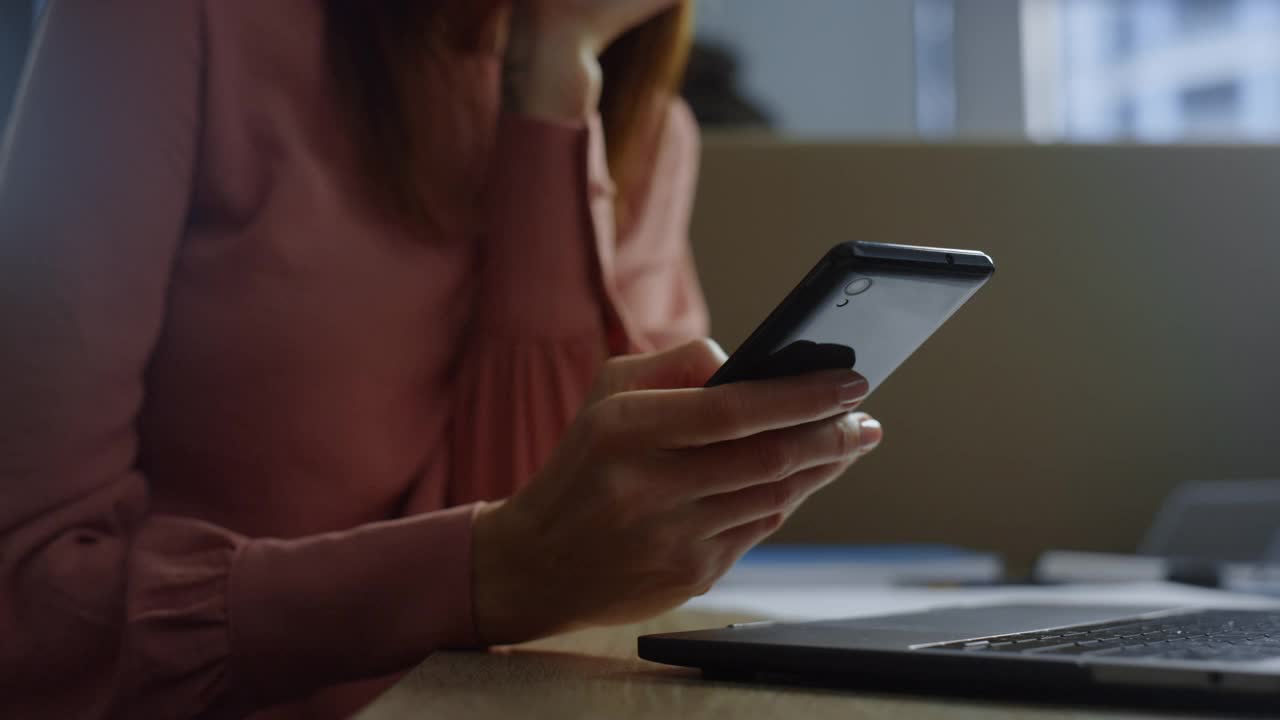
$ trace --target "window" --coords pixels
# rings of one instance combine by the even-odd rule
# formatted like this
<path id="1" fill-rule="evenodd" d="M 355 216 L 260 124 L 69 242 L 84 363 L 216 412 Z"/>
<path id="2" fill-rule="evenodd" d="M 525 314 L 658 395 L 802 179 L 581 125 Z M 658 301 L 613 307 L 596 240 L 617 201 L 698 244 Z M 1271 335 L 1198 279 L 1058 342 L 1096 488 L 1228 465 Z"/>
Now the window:
<path id="1" fill-rule="evenodd" d="M 1251 141 L 1280 141 L 1280 3 L 1273 0 L 1024 0 L 1024 5 L 1053 5 L 1052 21 L 1024 39 L 1031 43 L 1030 55 L 1057 57 L 1055 70 L 1036 79 L 1044 86 L 1027 97 L 1053 106 L 1043 112 L 1056 115 L 1047 139 L 1101 141 L 1126 138 L 1148 141 L 1208 140 Z"/>
<path id="2" fill-rule="evenodd" d="M 1236 0 L 1177 0 L 1174 10 L 1179 28 L 1182 32 L 1192 34 L 1230 26 L 1238 9 Z"/>
<path id="3" fill-rule="evenodd" d="M 925 137 L 944 137 L 954 133 L 956 120 L 955 75 L 954 0 L 918 0 L 915 9 L 916 81 L 917 85 L 916 122 L 920 134 Z"/>
<path id="4" fill-rule="evenodd" d="M 1115 131 L 1117 137 L 1127 139 L 1137 136 L 1137 108 L 1133 100 L 1124 100 L 1116 104 L 1114 121 L 1113 123 Z"/>
<path id="5" fill-rule="evenodd" d="M 1115 7 L 1110 34 L 1111 55 L 1115 60 L 1122 61 L 1133 55 L 1137 42 L 1137 29 L 1134 14 L 1134 8 L 1127 4 Z"/>
<path id="6" fill-rule="evenodd" d="M 777 131 L 791 136 L 1020 140 L 1056 142 L 1131 140 L 1141 142 L 1215 141 L 1280 142 L 1280 0 L 814 0 L 784 4 L 773 0 L 699 0 L 699 36 L 722 47 L 735 62 L 740 93 L 758 103 Z"/>
<path id="7" fill-rule="evenodd" d="M 1241 89 L 1237 83 L 1228 81 L 1219 83 L 1187 88 L 1181 92 L 1179 102 L 1183 135 L 1192 138 L 1216 138 L 1230 136 L 1238 132 L 1240 128 L 1241 100 Z"/>

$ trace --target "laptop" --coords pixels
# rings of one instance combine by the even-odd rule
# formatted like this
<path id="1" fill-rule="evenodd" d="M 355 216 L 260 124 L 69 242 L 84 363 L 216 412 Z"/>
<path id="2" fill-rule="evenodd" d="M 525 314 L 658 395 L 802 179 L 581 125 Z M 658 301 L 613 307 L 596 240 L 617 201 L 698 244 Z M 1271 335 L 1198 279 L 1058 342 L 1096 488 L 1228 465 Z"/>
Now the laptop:
<path id="1" fill-rule="evenodd" d="M 798 682 L 919 691 L 1058 696 L 1073 700 L 1129 698 L 1143 703 L 1196 698 L 1225 706 L 1236 702 L 1273 704 L 1280 700 L 1280 611 L 1192 608 L 1013 604 L 955 608 L 836 621 L 747 623 L 706 630 L 639 637 L 639 657 L 656 662 L 701 669 L 708 678 Z"/>

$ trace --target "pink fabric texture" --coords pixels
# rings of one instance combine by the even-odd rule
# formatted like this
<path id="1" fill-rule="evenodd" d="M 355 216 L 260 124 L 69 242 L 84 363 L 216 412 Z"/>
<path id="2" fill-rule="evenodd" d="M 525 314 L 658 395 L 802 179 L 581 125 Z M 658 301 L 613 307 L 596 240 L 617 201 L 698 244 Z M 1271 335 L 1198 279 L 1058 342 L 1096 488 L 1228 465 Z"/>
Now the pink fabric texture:
<path id="1" fill-rule="evenodd" d="M 661 348 L 706 333 L 706 315 L 686 242 L 698 150 L 696 128 L 686 107 L 676 102 L 653 149 L 649 183 L 627 202 L 634 220 L 617 229 L 601 124 L 560 125 L 498 112 L 496 56 L 475 60 L 488 91 L 486 178 L 466 230 L 423 238 L 378 213 L 358 190 L 357 156 L 326 71 L 321 4 L 313 0 L 120 0 L 54 3 L 39 35 L 0 162 L 0 717 L 344 717 L 431 650 L 476 643 L 471 609 L 470 542 L 474 501 L 504 497 L 528 480 L 549 454 L 606 355 Z"/>

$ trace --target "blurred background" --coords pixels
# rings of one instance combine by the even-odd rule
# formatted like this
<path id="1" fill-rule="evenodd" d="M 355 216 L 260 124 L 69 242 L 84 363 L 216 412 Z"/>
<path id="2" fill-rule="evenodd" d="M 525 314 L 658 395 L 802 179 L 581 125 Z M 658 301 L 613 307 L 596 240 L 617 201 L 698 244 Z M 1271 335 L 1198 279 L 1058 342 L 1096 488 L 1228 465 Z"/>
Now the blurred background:
<path id="1" fill-rule="evenodd" d="M 803 543 L 947 543 L 996 552 L 1017 575 L 1048 549 L 1160 552 L 1149 536 L 1159 509 L 1177 487 L 1206 482 L 1205 505 L 1214 506 L 1212 488 L 1280 477 L 1274 408 L 1280 400 L 1280 243 L 1280 5 L 1274 0 L 701 0 L 697 47 L 684 93 L 707 129 L 693 240 L 718 340 L 734 348 L 827 246 L 860 239 L 987 250 L 999 266 L 995 279 L 873 396 L 866 407 L 886 423 L 886 445 L 801 510 L 776 539 Z M 1190 555 L 1233 535 L 1255 501 L 1238 493 L 1178 551 Z M 1262 511 L 1251 556 L 1258 560 L 1280 540 L 1280 516 Z"/>
<path id="2" fill-rule="evenodd" d="M 887 426 L 885 446 L 800 510 L 776 540 L 799 543 L 944 543 L 997 553 L 1018 573 L 1046 550 L 1153 551 L 1151 532 L 1162 502 L 1190 482 L 1210 505 L 1214 488 L 1280 478 L 1280 278 L 1280 0 L 700 0 L 697 43 L 683 92 L 706 130 L 692 241 L 718 341 L 734 348 L 830 245 L 850 239 L 985 249 L 999 268 L 993 281 L 883 386 L 866 406 Z M 37 2 L 0 0 L 0 118 L 10 99 Z M 1237 491 L 1232 504 L 1172 543 L 1189 555 L 1235 532 L 1232 520 L 1261 505 Z M 1235 560 L 1280 552 L 1280 518 L 1271 509 L 1250 520 L 1254 551 L 1233 550 Z"/>
<path id="3" fill-rule="evenodd" d="M 789 137 L 954 140 L 978 139 L 1039 142 L 1182 141 L 1268 142 L 1280 138 L 1280 4 L 1272 0 L 810 0 L 792 4 L 765 0 L 702 0 L 699 6 L 699 46 L 688 92 L 709 123 L 721 126 L 770 127 Z M 722 115 L 710 91 L 718 82 L 730 84 L 758 115 Z"/>

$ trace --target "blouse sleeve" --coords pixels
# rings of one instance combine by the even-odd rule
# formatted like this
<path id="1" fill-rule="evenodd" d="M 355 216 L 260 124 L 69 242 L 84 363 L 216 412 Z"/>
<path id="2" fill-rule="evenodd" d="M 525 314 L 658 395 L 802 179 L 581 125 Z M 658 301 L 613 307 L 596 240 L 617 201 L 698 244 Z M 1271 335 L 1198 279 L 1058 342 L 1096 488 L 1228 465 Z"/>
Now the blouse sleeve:
<path id="1" fill-rule="evenodd" d="M 664 349 L 707 334 L 709 321 L 689 242 L 689 225 L 696 192 L 700 146 L 698 127 L 692 113 L 682 99 L 673 101 L 652 156 L 652 169 L 645 183 L 630 197 L 624 199 L 624 211 L 630 217 L 619 229 L 615 281 L 619 300 L 631 318 L 634 330 L 651 349 Z"/>
<path id="2" fill-rule="evenodd" d="M 452 502 L 504 498 L 529 480 L 548 459 L 564 429 L 578 411 L 602 362 L 610 355 L 661 348 L 706 334 L 706 313 L 689 249 L 687 230 L 697 168 L 698 139 L 696 125 L 687 107 L 677 100 L 653 149 L 651 170 L 641 188 L 623 200 L 631 221 L 616 224 L 617 188 L 609 171 L 602 121 L 598 114 L 581 123 L 557 123 L 506 113 L 500 119 L 484 206 L 489 223 L 479 243 L 483 253 L 476 273 L 481 300 L 458 366 L 452 432 Z"/>
<path id="3" fill-rule="evenodd" d="M 0 717 L 88 717 L 171 718 L 227 716 L 342 680 L 378 675 L 407 666 L 438 646 L 471 644 L 470 549 L 472 508 L 462 508 L 291 541 L 252 539 L 191 518 L 149 514 L 150 483 L 138 469 L 136 419 L 145 396 L 145 369 L 163 323 L 167 285 L 184 227 L 198 150 L 203 62 L 203 7 L 197 0 L 53 2 L 39 33 L 0 161 L 0 539 Z"/>

